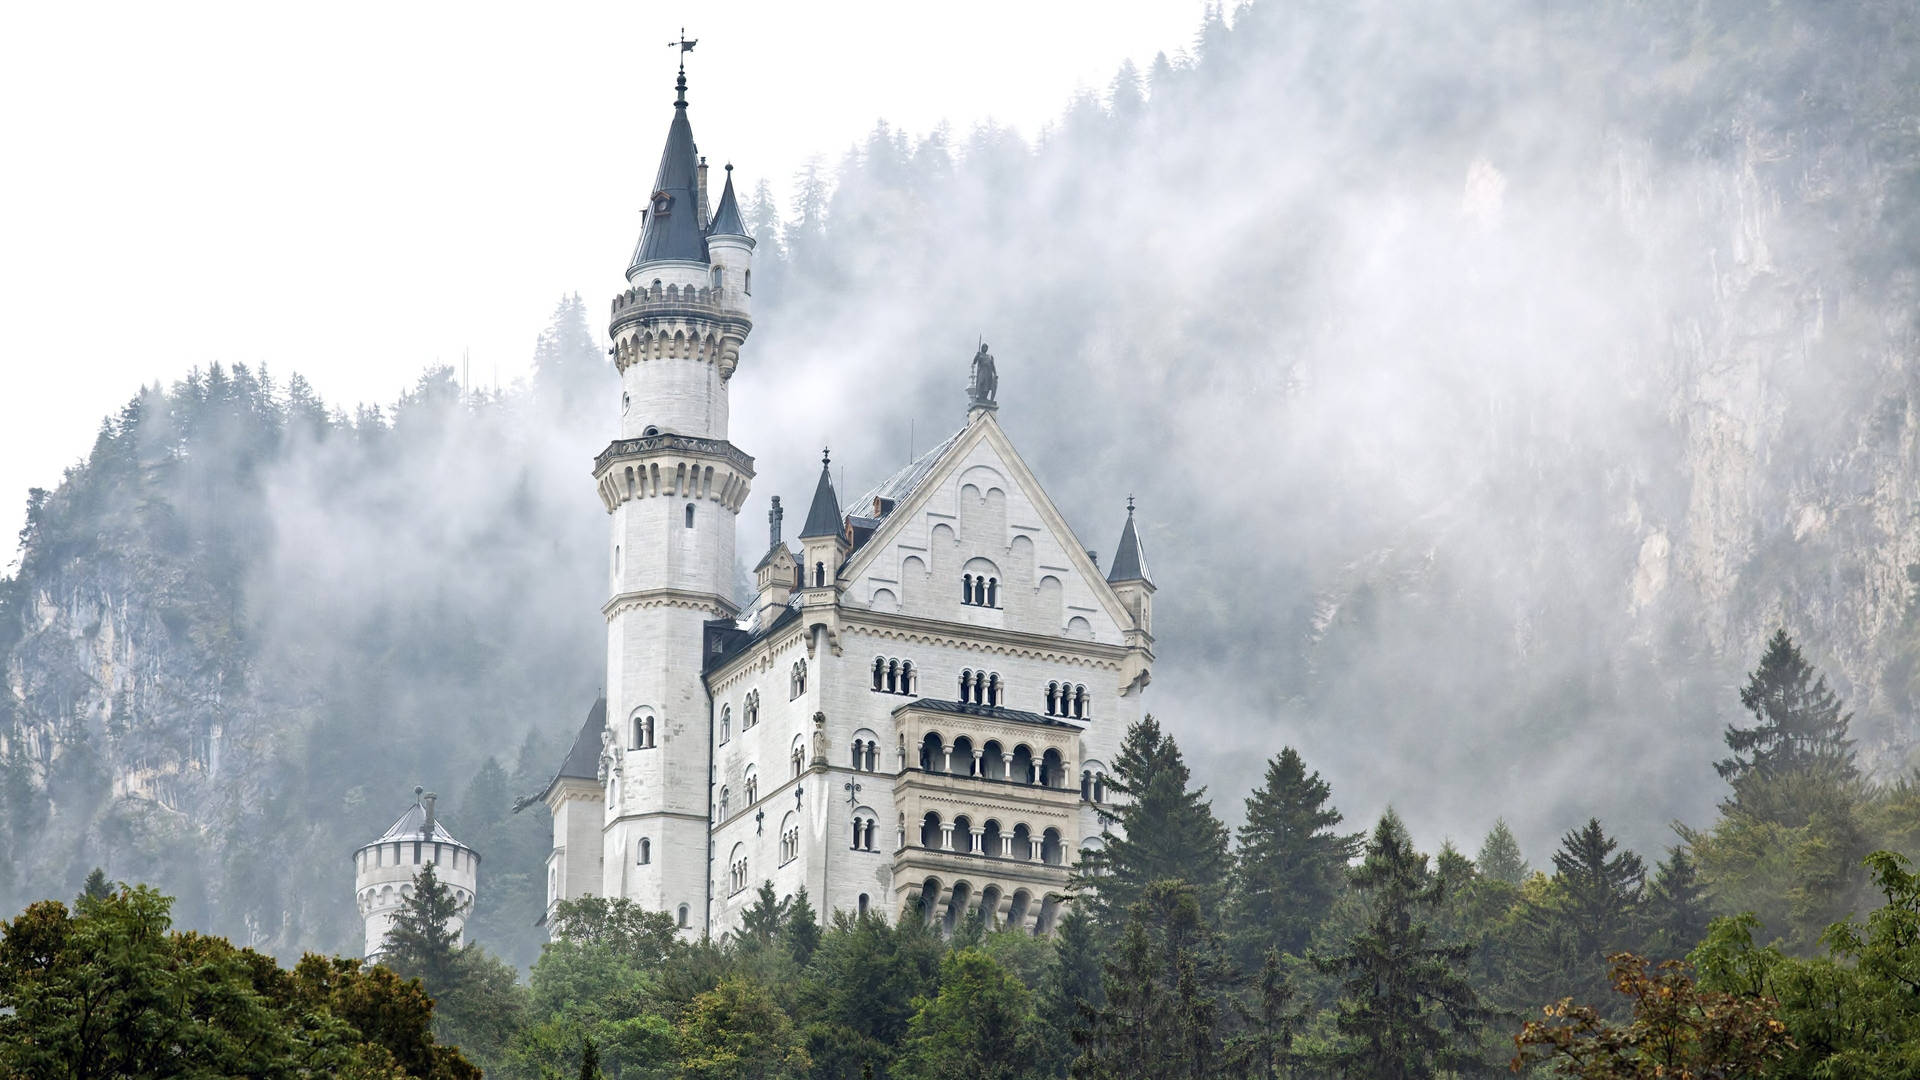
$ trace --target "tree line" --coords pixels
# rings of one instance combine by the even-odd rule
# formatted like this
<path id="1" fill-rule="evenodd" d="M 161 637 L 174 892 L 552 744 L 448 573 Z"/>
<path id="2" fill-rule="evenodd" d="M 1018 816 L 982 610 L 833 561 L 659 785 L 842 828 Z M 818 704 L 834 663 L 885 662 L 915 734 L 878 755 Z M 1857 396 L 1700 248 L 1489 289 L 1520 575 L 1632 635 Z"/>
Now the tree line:
<path id="1" fill-rule="evenodd" d="M 1399 1080 L 1517 1071 L 1585 1078 L 1664 1076 L 1909 1076 L 1920 1062 L 1920 879 L 1898 852 L 1919 822 L 1909 781 L 1876 787 L 1857 774 L 1843 705 L 1783 631 L 1775 636 L 1739 696 L 1750 722 L 1726 729 L 1728 794 L 1712 827 L 1688 830 L 1651 870 L 1593 819 L 1567 832 L 1545 868 L 1531 869 L 1505 822 L 1497 822 L 1472 857 L 1448 844 L 1425 854 L 1392 809 L 1366 830 L 1347 831 L 1329 784 L 1290 747 L 1275 755 L 1231 833 L 1193 782 L 1177 743 L 1151 716 L 1132 726 L 1117 760 L 1102 844 L 1082 853 L 1068 910 L 1051 938 L 998 928 L 978 909 L 944 932 L 928 911 L 821 917 L 804 891 L 785 899 L 764 883 L 739 932 L 721 940 L 684 941 L 670 915 L 594 896 L 558 904 L 548 943 L 526 977 L 450 928 L 460 905 L 425 866 L 376 966 L 309 956 L 289 971 L 213 937 L 166 933 L 166 900 L 146 888 L 110 888 L 97 873 L 72 913 L 56 901 L 32 905 L 0 934 L 0 1063 L 21 1070 L 64 1061 L 73 1076 L 116 1075 L 176 1044 L 196 1047 L 168 1076 L 245 1059 L 272 1063 L 253 1075 L 357 1075 L 551 1077 L 880 1080 L 1362 1077 Z"/>

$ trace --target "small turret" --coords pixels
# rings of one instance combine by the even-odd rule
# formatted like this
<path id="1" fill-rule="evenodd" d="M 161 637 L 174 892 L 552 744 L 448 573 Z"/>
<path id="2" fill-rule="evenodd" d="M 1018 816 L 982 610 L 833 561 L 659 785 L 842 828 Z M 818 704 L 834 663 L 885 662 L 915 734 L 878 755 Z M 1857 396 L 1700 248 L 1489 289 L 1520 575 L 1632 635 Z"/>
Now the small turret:
<path id="1" fill-rule="evenodd" d="M 744 315 L 750 313 L 751 256 L 756 242 L 747 233 L 739 208 L 731 174 L 734 167 L 729 163 L 725 166 L 726 178 L 719 202 L 715 208 L 707 232 L 708 254 L 714 271 L 713 284 L 718 295 L 715 302 Z"/>
<path id="2" fill-rule="evenodd" d="M 428 864 L 433 864 L 437 878 L 463 907 L 449 924 L 459 933 L 476 895 L 479 854 L 455 839 L 435 815 L 436 795 L 416 786 L 416 800 L 384 834 L 355 852 L 357 907 L 365 925 L 364 954 L 369 960 L 379 956 L 396 916 L 413 892 L 415 879 Z"/>
<path id="3" fill-rule="evenodd" d="M 755 609 L 757 625 L 764 629 L 786 608 L 797 580 L 798 564 L 782 539 L 783 510 L 779 496 L 774 496 L 769 514 L 770 544 L 768 551 L 755 569 L 758 596 Z"/>
<path id="4" fill-rule="evenodd" d="M 1146 560 L 1134 520 L 1134 498 L 1128 497 L 1127 516 L 1107 580 L 1133 617 L 1135 631 L 1151 640 L 1151 598 L 1155 588 L 1150 578 Z"/>
<path id="5" fill-rule="evenodd" d="M 825 600 L 831 602 L 840 566 L 850 549 L 831 478 L 829 453 L 823 449 L 822 470 L 800 538 L 802 545 L 802 589 L 807 595 L 826 589 Z"/>

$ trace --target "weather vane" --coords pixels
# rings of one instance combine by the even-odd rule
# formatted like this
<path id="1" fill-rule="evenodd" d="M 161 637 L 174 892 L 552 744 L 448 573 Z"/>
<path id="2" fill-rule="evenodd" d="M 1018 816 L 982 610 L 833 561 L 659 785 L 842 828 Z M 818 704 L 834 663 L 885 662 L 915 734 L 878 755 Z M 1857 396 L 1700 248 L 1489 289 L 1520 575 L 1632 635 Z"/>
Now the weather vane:
<path id="1" fill-rule="evenodd" d="M 692 51 L 697 44 L 697 39 L 689 40 L 685 37 L 685 28 L 682 26 L 679 40 L 666 43 L 671 47 L 676 47 L 680 50 L 679 63 L 680 74 L 685 75 L 684 58 L 686 53 Z"/>

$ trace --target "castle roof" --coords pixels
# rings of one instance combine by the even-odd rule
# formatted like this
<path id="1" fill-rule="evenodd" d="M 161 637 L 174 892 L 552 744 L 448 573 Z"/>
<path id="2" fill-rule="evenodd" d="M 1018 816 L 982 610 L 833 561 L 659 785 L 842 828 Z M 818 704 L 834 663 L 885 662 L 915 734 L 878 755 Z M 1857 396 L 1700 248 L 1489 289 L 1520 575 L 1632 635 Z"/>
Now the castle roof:
<path id="1" fill-rule="evenodd" d="M 1135 528 L 1133 508 L 1129 499 L 1128 514 L 1112 565 L 1107 575 L 1107 581 L 1111 583 L 1137 580 L 1151 582 L 1143 550 Z"/>
<path id="2" fill-rule="evenodd" d="M 700 219 L 698 191 L 698 155 L 687 114 L 684 73 L 679 78 L 679 95 L 647 209 L 643 232 L 632 261 L 633 266 L 659 260 L 709 261 L 704 224 Z"/>
<path id="3" fill-rule="evenodd" d="M 602 695 L 596 700 L 574 740 L 558 771 L 542 791 L 539 798 L 545 798 L 563 779 L 580 779 L 598 781 L 598 767 L 603 731 L 606 725 L 607 701 Z"/>
<path id="4" fill-rule="evenodd" d="M 867 516 L 882 517 L 911 496 L 965 432 L 966 428 L 962 428 L 888 477 L 847 507 L 846 512 L 849 516 Z M 875 513 L 881 507 L 885 507 L 883 513 Z"/>
<path id="5" fill-rule="evenodd" d="M 984 718 L 1038 726 L 1055 727 L 1076 731 L 1084 730 L 1085 725 L 1059 718 L 1042 716 L 1031 712 L 995 706 L 921 697 L 895 709 L 894 714 L 910 709 L 953 715 Z"/>
<path id="6" fill-rule="evenodd" d="M 444 822 L 436 817 L 433 822 L 431 836 L 426 836 L 427 811 L 421 800 L 416 800 L 374 843 L 402 840 L 427 839 L 443 843 L 460 844 L 445 827 Z"/>
<path id="7" fill-rule="evenodd" d="M 726 169 L 727 175 L 722 196 L 707 230 L 708 236 L 748 236 L 739 211 L 731 176 L 732 166 L 728 165 Z"/>
<path id="8" fill-rule="evenodd" d="M 822 470 L 800 538 L 805 539 L 842 535 L 843 524 L 831 480 L 830 464 L 824 456 Z"/>

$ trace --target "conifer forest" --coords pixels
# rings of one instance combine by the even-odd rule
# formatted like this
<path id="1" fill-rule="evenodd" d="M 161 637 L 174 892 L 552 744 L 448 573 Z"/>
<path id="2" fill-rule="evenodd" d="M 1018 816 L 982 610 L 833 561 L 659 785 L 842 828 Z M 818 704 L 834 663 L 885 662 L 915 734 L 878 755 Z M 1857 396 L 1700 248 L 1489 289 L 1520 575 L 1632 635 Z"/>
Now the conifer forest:
<path id="1" fill-rule="evenodd" d="M 850 913 L 759 883 L 741 931 L 705 939 L 626 899 L 547 900 L 552 821 L 541 799 L 606 677 L 606 518 L 589 476 L 621 392 L 601 315 L 616 273 L 555 298 L 525 378 L 479 390 L 451 365 L 414 363 L 396 401 L 335 402 L 276 360 L 208 363 L 128 393 L 57 484 L 30 490 L 16 560 L 0 574 L 0 1076 L 821 1080 L 1625 1078 L 1872 1080 L 1920 1076 L 1920 13 L 1914 0 L 1397 4 L 1252 0 L 1213 9 L 1187 42 L 1066 101 L 1043 131 L 890 127 L 776 186 L 743 182 L 740 212 L 754 241 L 754 330 L 733 389 L 735 436 L 761 463 L 742 536 L 782 493 L 792 522 L 822 464 L 810 416 L 827 417 L 851 495 L 961 424 L 960 382 L 982 326 L 1000 357 L 1000 417 L 1083 541 L 1107 545 L 1132 491 L 1158 587 L 1153 687 L 1108 769 L 1099 840 L 1072 859 L 1071 900 L 1045 935 L 937 907 Z M 350 855 L 391 823 L 418 783 L 438 790 L 440 816 L 484 861 L 471 905 L 425 867 L 377 962 L 363 962 Z M 756 539 L 733 575 L 742 608 L 753 600 Z M 552 148 L 559 175 L 587 156 Z"/>

